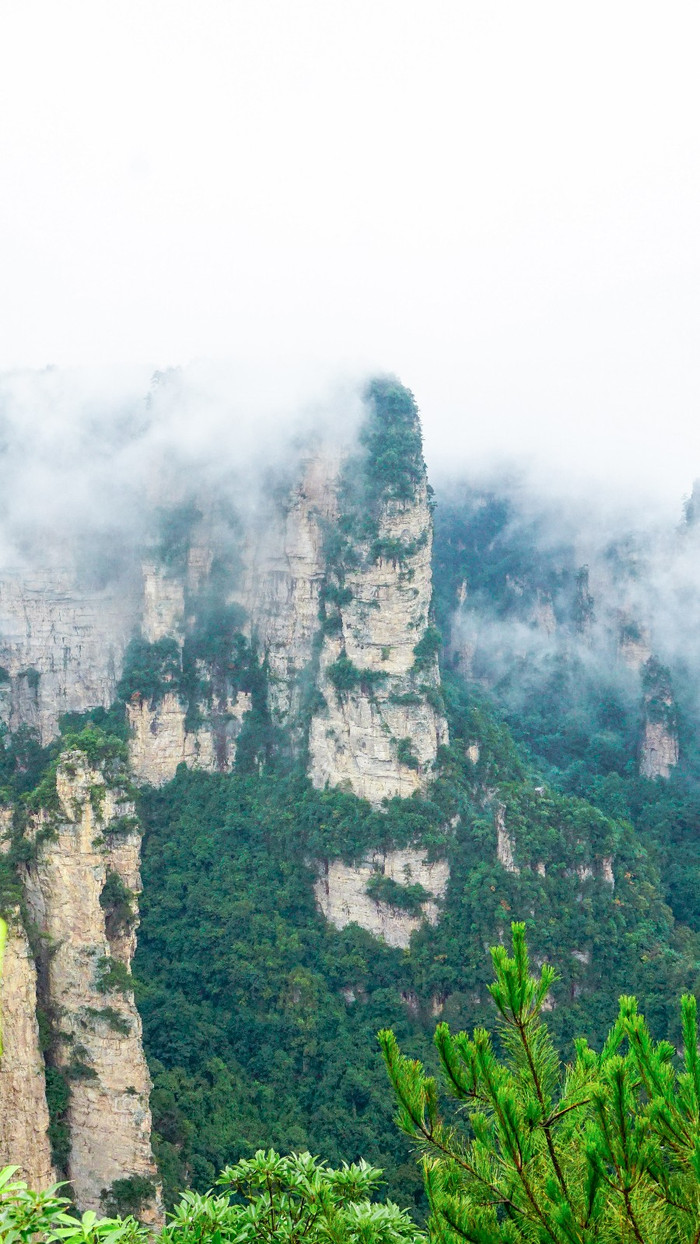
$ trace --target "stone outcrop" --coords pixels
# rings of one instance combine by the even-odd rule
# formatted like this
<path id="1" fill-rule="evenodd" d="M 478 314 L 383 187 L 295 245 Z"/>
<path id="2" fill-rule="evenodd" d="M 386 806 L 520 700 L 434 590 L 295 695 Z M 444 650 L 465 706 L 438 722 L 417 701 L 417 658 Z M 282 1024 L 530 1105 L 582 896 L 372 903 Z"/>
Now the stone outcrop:
<path id="1" fill-rule="evenodd" d="M 318 865 L 314 890 L 318 906 L 325 917 L 339 930 L 354 922 L 392 947 L 407 948 L 412 934 L 425 921 L 435 925 L 439 916 L 439 900 L 444 897 L 449 879 L 449 866 L 446 860 L 429 861 L 423 848 L 408 848 L 376 854 L 354 865 L 348 865 L 339 860 L 326 861 Z M 421 885 L 432 897 L 422 904 L 419 915 L 389 903 L 375 900 L 367 891 L 367 885 L 378 872 L 400 885 Z"/>
<path id="2" fill-rule="evenodd" d="M 445 718 L 430 703 L 431 692 L 437 692 L 439 677 L 436 653 L 419 662 L 414 651 L 428 632 L 432 591 L 431 564 L 432 524 L 425 484 L 410 502 L 389 501 L 385 506 L 379 522 L 378 546 L 406 549 L 405 555 L 364 556 L 361 565 L 343 576 L 347 600 L 340 604 L 337 632 L 322 637 L 318 685 L 325 706 L 312 717 L 309 739 L 310 773 L 314 785 L 345 785 L 377 806 L 386 797 L 407 796 L 425 787 L 440 744 L 448 742 Z M 361 675 L 357 686 L 343 691 L 332 679 L 338 661 L 348 660 Z"/>
<path id="3" fill-rule="evenodd" d="M 640 773 L 649 779 L 660 778 L 667 779 L 678 762 L 679 756 L 679 747 L 677 733 L 663 720 L 650 720 L 645 721 L 640 753 Z"/>
<path id="4" fill-rule="evenodd" d="M 140 892 L 139 865 L 140 838 L 134 827 L 134 809 L 98 768 L 92 767 L 80 751 L 64 753 L 57 774 L 57 809 L 37 815 L 27 833 L 37 838 L 36 858 L 27 869 L 25 891 L 28 908 L 46 947 L 44 970 L 45 1003 L 54 1023 L 51 1058 L 71 1086 L 67 1117 L 71 1146 L 66 1171 L 79 1207 L 99 1210 L 114 1180 L 140 1176 L 153 1181 L 154 1197 L 142 1212 L 146 1221 L 158 1222 L 161 1216 L 156 1190 L 156 1171 L 150 1148 L 150 1081 L 141 1044 L 141 1024 L 127 976 L 135 946 L 136 913 L 131 900 Z M 115 912 L 100 902 L 110 875 L 119 880 L 111 886 L 119 901 Z"/>
<path id="5" fill-rule="evenodd" d="M 639 758 L 639 770 L 641 775 L 651 779 L 660 778 L 667 779 L 679 760 L 679 745 L 675 706 L 669 672 L 652 657 L 646 663 L 643 669 L 644 703 L 644 719 Z"/>
<path id="6" fill-rule="evenodd" d="M 627 615 L 623 613 L 620 623 L 618 645 L 618 654 L 623 663 L 631 669 L 639 672 L 652 655 L 651 640 L 648 630 L 638 625 Z"/>
<path id="7" fill-rule="evenodd" d="M 494 813 L 494 818 L 497 836 L 497 857 L 499 861 L 508 872 L 517 874 L 521 871 L 515 862 L 514 852 L 515 844 L 512 834 L 508 830 L 505 819 L 505 805 L 497 803 Z"/>
<path id="8" fill-rule="evenodd" d="M 375 490 L 372 515 L 376 530 L 345 569 L 336 628 L 323 625 L 326 595 L 335 573 L 329 549 L 346 501 L 341 453 L 317 442 L 305 458 L 295 458 L 295 480 L 273 490 L 227 527 L 206 497 L 167 567 L 161 555 L 132 552 L 133 567 L 97 589 L 66 559 L 66 569 L 44 569 L 7 576 L 0 584 L 0 722 L 36 729 L 44 745 L 56 736 L 60 714 L 113 705 L 130 640 L 136 635 L 152 646 L 167 638 L 170 667 L 153 697 L 136 691 L 126 706 L 131 772 L 136 781 L 162 786 L 181 766 L 224 772 L 232 768 L 245 721 L 285 727 L 291 750 L 307 754 L 314 785 L 344 785 L 377 806 L 386 798 L 425 790 L 447 728 L 441 707 L 435 633 L 431 628 L 431 506 L 418 452 L 413 497 L 400 501 Z M 150 1150 L 149 1080 L 141 1046 L 141 1024 L 125 976 L 134 952 L 137 916 L 139 836 L 130 826 L 133 810 L 106 775 L 78 752 L 64 755 L 58 770 L 56 809 L 33 817 L 28 830 L 37 850 L 23 877 L 27 906 L 45 949 L 38 961 L 39 1000 L 54 1024 L 49 1064 L 68 1079 L 71 1092 L 66 1118 L 72 1142 L 67 1171 L 79 1206 L 98 1210 L 115 1178 L 156 1177 Z M 435 921 L 449 875 L 446 862 L 429 863 L 418 849 L 372 857 L 354 869 L 332 862 L 317 881 L 317 901 L 333 923 L 355 920 L 392 945 L 405 946 L 423 920 Z M 27 1136 L 26 1169 L 36 1183 L 48 1177 L 44 1095 L 35 1015 L 36 972 L 19 924 L 8 951 L 7 1006 L 26 1075 L 9 1059 L 3 1090 L 25 1116 L 38 1119 L 36 1136 Z M 190 658 L 199 624 L 214 598 L 223 611 L 239 606 L 249 665 L 212 659 Z M 420 883 L 430 895 L 416 912 L 373 900 L 364 888 L 376 871 L 399 883 Z M 99 901 L 121 887 L 128 896 L 129 919 Z M 345 690 L 333 674 L 341 657 L 359 677 Z M 156 1196 L 147 1212 L 155 1222 L 160 1212 Z M 188 704 L 185 688 L 199 699 Z"/>
<path id="9" fill-rule="evenodd" d="M 269 507 L 264 516 L 259 516 L 244 549 L 245 569 L 241 586 L 234 590 L 234 598 L 241 603 L 248 616 L 251 633 L 255 634 L 268 662 L 271 708 L 277 722 L 293 725 L 305 689 L 303 680 L 308 674 L 319 629 L 319 609 L 326 568 L 324 549 L 324 529 L 338 520 L 337 490 L 340 459 L 334 450 L 315 453 L 303 462 L 301 479 L 291 490 L 283 506 Z"/>
<path id="10" fill-rule="evenodd" d="M 2 1055 L 0 1059 L 0 1167 L 11 1164 L 19 1167 L 20 1176 L 39 1189 L 47 1188 L 56 1179 L 48 1136 L 49 1117 L 45 1089 L 44 1060 L 40 1047 L 37 1017 L 37 977 L 35 964 L 18 909 L 10 914 L 4 959 L 0 971 L 0 1028 L 2 1035 Z"/>
<path id="11" fill-rule="evenodd" d="M 410 502 L 387 501 L 378 520 L 378 541 L 384 548 L 405 550 L 405 554 L 373 558 L 365 547 L 360 564 L 345 575 L 344 600 L 336 633 L 321 635 L 322 600 L 329 573 L 326 549 L 327 533 L 338 520 L 341 463 L 336 453 L 319 451 L 303 462 L 300 477 L 283 504 L 272 504 L 252 521 L 241 547 L 244 568 L 231 586 L 228 600 L 240 604 L 246 616 L 244 630 L 265 661 L 272 721 L 289 729 L 293 745 L 302 746 L 307 725 L 311 778 L 317 786 L 345 784 L 377 806 L 385 796 L 408 795 L 425 786 L 440 743 L 448 741 L 446 722 L 429 701 L 439 684 L 437 657 L 433 652 L 419 666 L 413 652 L 428 630 L 432 590 L 431 573 L 432 519 L 425 482 Z M 188 730 L 185 705 L 173 691 L 153 703 L 135 695 L 128 707 L 131 762 L 137 779 L 158 785 L 172 778 L 178 765 L 226 771 L 234 764 L 236 741 L 251 702 L 244 692 L 212 706 L 197 705 L 201 725 Z M 153 565 L 145 568 L 143 635 L 152 643 L 168 634 L 182 644 L 187 625 L 184 593 Z M 194 534 L 187 574 L 190 593 L 205 590 L 213 554 L 203 530 Z M 341 655 L 369 677 L 371 689 L 361 684 L 346 693 L 336 691 L 331 670 Z M 304 703 L 316 704 L 309 721 L 304 716 Z"/>
<path id="12" fill-rule="evenodd" d="M 192 732 L 186 729 L 186 709 L 176 694 L 168 693 L 154 704 L 136 694 L 126 706 L 130 730 L 129 753 L 132 772 L 138 782 L 160 786 L 172 779 L 181 762 L 194 769 L 229 771 L 235 762 L 236 742 L 245 714 L 252 706 L 249 693 L 239 693 L 234 700 L 229 700 L 220 711 L 220 723 L 206 723 Z"/>
<path id="13" fill-rule="evenodd" d="M 143 601 L 141 623 L 141 628 L 144 638 L 150 643 L 154 643 L 163 638 L 181 635 L 184 627 L 185 603 L 185 584 L 182 578 L 170 573 L 164 568 L 152 562 L 145 562 L 142 567 L 143 579 Z"/>
<path id="14" fill-rule="evenodd" d="M 81 712 L 96 706 L 108 707 L 112 703 L 127 644 L 139 616 L 140 589 L 138 579 L 126 581 L 113 588 L 97 591 L 79 587 L 74 575 L 48 570 L 7 576 L 0 581 L 0 665 L 10 679 L 0 684 L 0 717 L 13 731 L 23 724 L 37 729 L 44 746 L 57 734 L 59 715 L 70 711 Z"/>

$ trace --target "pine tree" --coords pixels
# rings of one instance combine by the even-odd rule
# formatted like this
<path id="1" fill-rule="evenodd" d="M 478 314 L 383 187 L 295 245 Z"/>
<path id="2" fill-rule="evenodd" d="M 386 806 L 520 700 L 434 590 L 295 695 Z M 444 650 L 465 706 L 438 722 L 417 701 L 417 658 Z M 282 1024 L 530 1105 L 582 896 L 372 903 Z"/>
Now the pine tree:
<path id="1" fill-rule="evenodd" d="M 402 1057 L 392 1031 L 380 1032 L 380 1040 L 399 1107 L 398 1125 L 419 1143 L 431 1213 L 431 1238 L 442 1244 L 467 1240 L 476 1244 L 618 1244 L 629 1241 L 638 1244 L 700 1244 L 700 1068 L 695 997 L 681 998 L 684 1067 L 677 1066 L 676 1049 L 666 1041 L 654 1042 L 633 997 L 621 997 L 618 1017 L 599 1055 L 582 1039 L 575 1042 L 575 1061 L 563 1067 L 541 1014 L 556 973 L 548 964 L 531 976 L 523 924 L 512 924 L 513 957 L 501 946 L 491 950 L 496 978 L 490 989 L 498 1011 L 497 1029 L 500 1057 L 485 1029 L 453 1035 L 446 1024 L 439 1024 L 434 1038 L 447 1088 L 460 1105 L 446 1122 L 438 1110 L 438 1086 L 418 1062 Z"/>

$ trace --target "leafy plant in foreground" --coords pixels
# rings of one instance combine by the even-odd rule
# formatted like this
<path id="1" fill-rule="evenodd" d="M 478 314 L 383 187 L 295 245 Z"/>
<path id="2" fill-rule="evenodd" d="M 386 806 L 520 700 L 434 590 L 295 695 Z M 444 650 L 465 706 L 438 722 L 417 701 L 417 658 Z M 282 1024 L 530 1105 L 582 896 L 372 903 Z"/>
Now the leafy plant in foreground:
<path id="1" fill-rule="evenodd" d="M 164 1235 L 167 1241 L 200 1239 L 202 1221 L 211 1223 L 210 1232 L 218 1230 L 221 1238 L 244 1244 L 274 1244 L 278 1241 L 290 1244 L 306 1241 L 310 1244 L 417 1244 L 425 1239 L 405 1212 L 391 1202 L 377 1204 L 371 1199 L 381 1180 L 381 1172 L 362 1161 L 333 1170 L 307 1153 L 281 1156 L 273 1150 L 266 1152 L 259 1150 L 252 1158 L 225 1169 L 216 1183 L 226 1190 L 226 1195 L 202 1197 L 190 1192 L 184 1194 Z M 247 1203 L 231 1204 L 229 1196 L 233 1192 Z M 189 1234 L 194 1227 L 200 1234 Z"/>
<path id="2" fill-rule="evenodd" d="M 462 1106 L 456 1121 L 446 1122 L 439 1116 L 437 1082 L 426 1076 L 420 1063 L 403 1058 L 391 1030 L 379 1036 L 399 1107 L 398 1124 L 421 1145 L 426 1189 L 431 1207 L 432 1239 L 444 1244 L 465 1240 L 478 1244 L 585 1244 L 636 1240 L 637 1244 L 696 1243 L 700 1240 L 700 1068 L 695 997 L 686 994 L 681 1001 L 685 1070 L 675 1068 L 675 1048 L 665 1040 L 655 1044 L 633 997 L 621 997 L 619 1015 L 599 1055 L 582 1039 L 575 1042 L 576 1061 L 563 1068 L 541 1014 L 556 973 L 545 963 L 538 977 L 530 975 L 524 924 L 513 924 L 513 957 L 501 945 L 491 950 L 497 980 L 489 987 L 498 1010 L 499 1058 L 485 1029 L 452 1035 L 446 1023 L 437 1026 L 435 1041 L 447 1087 Z"/>
<path id="3" fill-rule="evenodd" d="M 65 1244 L 117 1244 L 141 1244 L 149 1238 L 148 1232 L 133 1219 L 99 1219 L 93 1211 L 87 1211 L 79 1218 L 68 1212 L 70 1205 L 69 1199 L 59 1194 L 60 1185 L 54 1185 L 42 1192 L 32 1192 L 25 1182 L 15 1178 L 18 1168 L 10 1166 L 0 1170 L 0 1239 L 5 1244 L 31 1244 L 35 1241 L 58 1242 Z"/>
<path id="4" fill-rule="evenodd" d="M 30 1244 L 35 1241 L 56 1244 L 146 1244 L 157 1239 L 163 1244 L 258 1244 L 390 1244 L 425 1244 L 425 1238 L 405 1212 L 391 1202 L 379 1203 L 372 1200 L 383 1173 L 363 1161 L 333 1169 L 307 1153 L 281 1156 L 276 1152 L 259 1150 L 252 1158 L 225 1169 L 217 1182 L 223 1192 L 203 1195 L 190 1191 L 183 1193 L 163 1231 L 154 1233 L 131 1217 L 98 1219 L 90 1210 L 79 1218 L 68 1212 L 69 1200 L 59 1195 L 59 1184 L 42 1193 L 32 1193 L 24 1182 L 15 1179 L 17 1166 L 0 1171 L 0 1239 L 6 1244 Z"/>

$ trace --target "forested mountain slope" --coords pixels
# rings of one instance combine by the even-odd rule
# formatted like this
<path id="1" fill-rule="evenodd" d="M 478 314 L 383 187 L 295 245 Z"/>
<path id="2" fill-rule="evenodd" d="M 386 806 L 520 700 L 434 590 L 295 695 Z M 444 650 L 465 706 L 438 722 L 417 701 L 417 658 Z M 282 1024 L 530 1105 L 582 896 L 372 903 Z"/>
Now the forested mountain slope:
<path id="1" fill-rule="evenodd" d="M 72 621 L 62 670 L 50 651 L 19 631 L 5 643 L 6 746 L 2 755 L 8 850 L 2 858 L 3 909 L 12 916 L 26 1037 L 37 1074 L 45 1070 L 52 1151 L 27 1156 L 83 1180 L 85 1203 L 147 1201 L 160 1213 L 155 1169 L 139 1147 L 147 1121 L 139 1030 L 152 1081 L 153 1146 L 167 1203 L 186 1182 L 205 1190 L 223 1165 L 262 1146 L 318 1152 L 333 1162 L 364 1157 L 385 1169 L 391 1194 L 404 1203 L 423 1194 L 408 1144 L 395 1129 L 376 1039 L 377 1028 L 393 1026 L 404 1051 L 432 1062 L 430 1039 L 438 1015 L 455 1028 L 470 1027 L 490 1015 L 488 945 L 507 940 L 511 921 L 525 919 L 532 955 L 562 968 L 549 1021 L 563 1050 L 579 1032 L 596 1042 L 609 1028 L 620 993 L 636 993 L 656 1035 L 676 1039 L 677 996 L 698 983 L 696 707 L 690 678 L 680 679 L 642 606 L 643 555 L 625 547 L 582 563 L 575 540 L 555 541 L 517 511 L 513 498 L 465 485 L 437 497 L 435 536 L 415 402 L 396 381 L 370 385 L 357 441 L 344 449 L 308 442 L 269 489 L 259 513 L 236 512 L 234 492 L 182 493 L 175 507 L 158 508 L 118 611 L 104 624 L 91 596 L 87 634 L 110 636 L 111 654 L 92 685 L 83 674 Z M 64 843 L 77 877 L 96 877 L 90 928 L 83 930 L 82 973 L 68 1004 L 54 948 L 57 901 L 46 879 Z M 120 1149 L 102 1154 L 104 1174 L 86 1159 L 84 1109 L 93 1094 L 120 1118 L 134 1118 Z M 3 1060 L 0 1090 L 31 1109 L 18 1064 Z"/>

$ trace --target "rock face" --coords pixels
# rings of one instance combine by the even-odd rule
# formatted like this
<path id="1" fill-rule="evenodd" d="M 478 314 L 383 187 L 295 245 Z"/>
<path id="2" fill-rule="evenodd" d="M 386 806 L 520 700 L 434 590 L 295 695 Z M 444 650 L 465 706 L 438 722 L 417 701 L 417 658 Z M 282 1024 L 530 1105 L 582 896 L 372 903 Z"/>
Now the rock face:
<path id="1" fill-rule="evenodd" d="M 46 1005 L 54 1019 L 51 1059 L 71 1085 L 66 1121 L 71 1136 L 67 1172 L 78 1206 L 99 1211 L 114 1180 L 140 1176 L 153 1181 L 153 1197 L 143 1210 L 144 1220 L 158 1222 L 161 1216 L 156 1190 L 156 1171 L 150 1148 L 149 1078 L 141 1043 L 141 1023 L 126 976 L 135 948 L 136 915 L 132 900 L 140 891 L 139 866 L 140 835 L 135 830 L 134 809 L 98 767 L 92 767 L 80 751 L 63 755 L 56 779 L 58 805 L 54 813 L 41 812 L 28 831 L 38 839 L 36 858 L 27 871 L 25 891 L 29 911 L 47 947 L 44 964 Z"/>
<path id="2" fill-rule="evenodd" d="M 507 828 L 505 817 L 505 806 L 499 802 L 495 807 L 494 817 L 497 835 L 497 857 L 499 861 L 508 872 L 517 874 L 520 870 L 515 862 L 514 852 L 515 848 L 515 843 L 512 835 Z"/>
<path id="3" fill-rule="evenodd" d="M 440 743 L 448 741 L 443 714 L 433 706 L 440 680 L 434 650 L 418 661 L 414 652 L 430 628 L 432 519 L 425 480 L 409 502 L 389 501 L 382 508 L 377 527 L 377 545 L 394 552 L 373 557 L 369 545 L 362 549 L 358 565 L 346 573 L 334 631 L 323 633 L 323 595 L 329 585 L 328 536 L 340 519 L 341 462 L 334 453 L 320 451 L 304 461 L 301 477 L 282 505 L 272 505 L 254 524 L 242 548 L 245 567 L 226 598 L 241 605 L 245 615 L 244 634 L 256 645 L 266 666 L 269 710 L 274 723 L 288 728 L 294 746 L 301 747 L 308 729 L 309 774 L 316 786 L 344 784 L 377 806 L 386 796 L 408 795 L 425 786 Z M 249 693 L 219 695 L 213 707 L 201 705 L 201 725 L 188 730 L 186 706 L 173 691 L 154 702 L 136 696 L 128 706 L 132 766 L 138 779 L 158 786 L 172 778 L 180 762 L 195 768 L 227 770 L 234 765 L 237 737 L 252 706 Z M 182 645 L 186 628 L 184 596 L 153 566 L 146 568 L 142 633 L 153 643 L 167 635 Z M 347 693 L 334 686 L 333 669 L 341 656 L 365 676 Z M 215 555 L 198 536 L 193 547 L 200 591 Z M 304 704 L 314 706 L 305 717 Z"/>
<path id="4" fill-rule="evenodd" d="M 152 562 L 145 562 L 142 567 L 143 579 L 143 607 L 141 627 L 145 639 L 152 644 L 165 637 L 181 635 L 184 625 L 185 603 L 185 585 L 182 579 L 167 573 L 166 569 Z"/>
<path id="5" fill-rule="evenodd" d="M 280 724 L 292 724 L 300 709 L 304 687 L 302 681 L 312 661 L 315 641 L 319 631 L 319 611 L 326 568 L 323 531 L 336 523 L 338 518 L 337 490 L 340 460 L 336 452 L 330 449 L 314 453 L 303 462 L 300 481 L 293 486 L 283 506 L 269 509 L 264 518 L 255 525 L 253 536 L 244 549 L 245 567 L 242 584 L 234 593 L 250 619 L 250 629 L 256 635 L 269 665 L 271 711 Z"/>
<path id="6" fill-rule="evenodd" d="M 250 695 L 242 692 L 232 701 L 227 701 L 224 708 L 225 718 L 220 731 L 208 724 L 194 731 L 186 730 L 186 710 L 176 694 L 169 693 L 153 704 L 139 696 L 134 696 L 127 706 L 130 735 L 129 752 L 132 771 L 137 781 L 157 786 L 163 785 L 174 777 L 179 764 L 184 763 L 190 768 L 212 771 L 226 771 L 233 767 L 235 760 L 235 744 L 245 714 L 251 707 Z"/>
<path id="7" fill-rule="evenodd" d="M 655 721 L 646 719 L 640 753 L 640 773 L 649 779 L 660 778 L 667 779 L 678 762 L 679 756 L 678 736 L 668 724 L 661 720 Z"/>
<path id="8" fill-rule="evenodd" d="M 444 860 L 431 862 L 426 859 L 424 849 L 408 848 L 374 855 L 356 865 L 350 866 L 338 860 L 328 861 L 318 866 L 318 876 L 314 887 L 317 904 L 322 913 L 336 928 L 341 929 L 354 922 L 392 947 L 408 948 L 412 934 L 425 920 L 434 925 L 440 916 L 437 901 L 444 896 L 449 878 L 449 864 Z M 421 914 L 413 914 L 395 905 L 373 899 L 367 892 L 367 884 L 378 873 L 401 885 L 420 885 L 433 897 L 421 904 Z"/>
<path id="9" fill-rule="evenodd" d="M 13 731 L 23 724 L 37 729 L 44 746 L 56 735 L 59 715 L 69 711 L 81 712 L 95 706 L 107 707 L 112 703 L 128 640 L 139 616 L 139 582 L 120 583 L 119 589 L 97 591 L 81 588 L 71 574 L 49 571 L 9 576 L 0 581 L 0 665 L 6 673 L 0 687 L 0 717 Z"/>
<path id="10" fill-rule="evenodd" d="M 0 1061 L 0 1167 L 11 1164 L 19 1166 L 20 1176 L 39 1188 L 45 1188 L 55 1180 L 48 1135 L 49 1117 L 45 1090 L 44 1061 L 40 1048 L 37 1015 L 37 971 L 17 908 L 9 920 L 7 942 L 0 977 L 0 1017 L 3 1051 Z"/>
<path id="11" fill-rule="evenodd" d="M 430 704 L 430 696 L 437 691 L 439 680 L 436 652 L 428 652 L 421 661 L 414 652 L 428 634 L 432 590 L 431 567 L 432 526 L 425 484 L 410 502 L 388 501 L 381 516 L 377 544 L 387 549 L 407 550 L 399 555 L 365 556 L 360 567 L 345 574 L 336 632 L 322 636 L 318 685 L 325 706 L 312 717 L 309 739 L 310 775 L 315 785 L 345 785 L 377 806 L 386 797 L 407 796 L 424 787 L 440 744 L 448 741 L 445 717 Z M 344 689 L 334 677 L 339 662 L 349 662 L 359 675 L 356 685 Z"/>
<path id="12" fill-rule="evenodd" d="M 679 746 L 675 706 L 669 672 L 652 657 L 644 665 L 642 676 L 644 691 L 644 721 L 639 758 L 639 767 L 641 775 L 651 779 L 668 778 L 679 759 Z"/>

